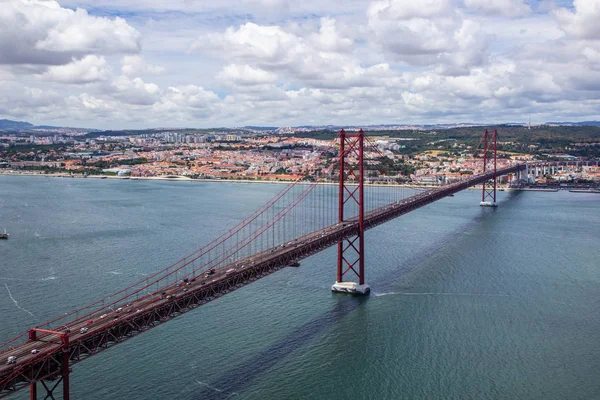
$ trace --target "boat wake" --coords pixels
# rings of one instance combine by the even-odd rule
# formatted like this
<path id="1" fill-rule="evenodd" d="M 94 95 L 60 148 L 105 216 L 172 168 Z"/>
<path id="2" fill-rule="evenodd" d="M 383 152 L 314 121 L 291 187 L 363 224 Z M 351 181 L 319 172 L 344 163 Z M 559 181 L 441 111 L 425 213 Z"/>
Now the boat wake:
<path id="1" fill-rule="evenodd" d="M 6 281 L 27 282 L 43 282 L 52 280 L 56 280 L 58 278 L 55 276 L 47 276 L 49 277 L 34 279 L 26 279 L 18 278 L 4 277 L 0 277 L 0 280 Z"/>
<path id="2" fill-rule="evenodd" d="M 35 315 L 29 311 L 20 306 L 19 306 L 18 302 L 14 299 L 7 284 L 5 284 L 5 286 L 8 292 L 10 299 L 12 300 L 16 307 L 29 314 L 33 317 L 35 317 Z"/>
<path id="3" fill-rule="evenodd" d="M 207 383 L 200 381 L 196 379 L 196 382 L 201 385 L 209 389 L 219 393 L 223 393 L 225 391 L 222 389 L 220 389 L 212 386 Z M 231 392 L 226 398 L 225 396 L 226 399 L 234 396 L 238 394 L 237 392 Z"/>
<path id="4" fill-rule="evenodd" d="M 512 297 L 508 294 L 498 294 L 490 293 L 492 294 L 482 293 L 475 293 L 437 292 L 390 292 L 386 293 L 375 293 L 375 297 L 394 295 L 419 296 L 463 296 L 486 297 Z"/>
<path id="5" fill-rule="evenodd" d="M 453 292 L 385 292 L 383 293 L 374 293 L 375 297 L 388 296 L 394 295 L 405 296 L 454 296 L 471 297 L 508 298 L 514 299 L 522 301 L 527 301 L 528 299 L 522 296 L 499 293 L 475 293 Z M 545 299 L 545 301 L 552 304 L 556 304 L 571 307 L 572 305 L 567 303 L 561 302 Z"/>

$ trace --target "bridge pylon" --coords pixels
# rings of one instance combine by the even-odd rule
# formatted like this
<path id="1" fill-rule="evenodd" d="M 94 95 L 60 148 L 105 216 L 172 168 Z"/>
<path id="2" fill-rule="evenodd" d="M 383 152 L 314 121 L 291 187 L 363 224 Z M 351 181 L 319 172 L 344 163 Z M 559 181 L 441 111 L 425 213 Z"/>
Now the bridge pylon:
<path id="1" fill-rule="evenodd" d="M 339 185 L 338 224 L 347 224 L 347 229 L 356 229 L 354 224 L 358 221 L 358 228 L 356 234 L 338 242 L 337 279 L 331 291 L 357 294 L 368 294 L 370 290 L 369 286 L 365 284 L 364 255 L 364 234 L 365 230 L 364 219 L 364 135 L 362 128 L 357 134 L 348 134 L 342 129 L 339 135 L 340 140 L 339 161 Z M 350 216 L 353 221 L 349 223 L 344 212 L 346 207 L 351 208 L 357 208 L 357 216 Z M 347 274 L 354 277 L 358 282 L 344 279 Z"/>
<path id="2" fill-rule="evenodd" d="M 497 207 L 496 199 L 497 179 L 497 131 L 489 132 L 485 129 L 482 140 L 484 146 L 483 157 L 483 173 L 493 171 L 493 178 L 487 181 L 482 184 L 482 199 L 479 206 Z"/>
<path id="3" fill-rule="evenodd" d="M 43 379 L 31 379 L 29 383 L 30 395 L 30 400 L 38 400 L 38 390 L 37 383 L 40 382 L 46 393 L 43 399 L 56 400 L 54 392 L 62 382 L 62 400 L 70 400 L 70 374 L 71 370 L 69 366 L 70 356 L 70 344 L 68 332 L 60 332 L 44 329 L 34 328 L 29 331 L 29 341 L 37 341 L 37 332 L 46 333 L 60 337 L 62 348 L 62 356 L 49 360 L 59 365 L 60 373 L 51 374 Z"/>

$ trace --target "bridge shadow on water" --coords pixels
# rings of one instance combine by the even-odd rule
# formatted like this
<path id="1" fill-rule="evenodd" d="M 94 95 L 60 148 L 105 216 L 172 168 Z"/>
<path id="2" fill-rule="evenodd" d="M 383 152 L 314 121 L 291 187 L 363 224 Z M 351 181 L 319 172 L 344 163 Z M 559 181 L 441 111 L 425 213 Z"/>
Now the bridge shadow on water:
<path id="1" fill-rule="evenodd" d="M 481 207 L 474 203 L 471 206 L 481 210 L 473 215 L 466 221 L 462 223 L 451 231 L 443 233 L 436 233 L 436 240 L 429 243 L 421 250 L 415 253 L 406 259 L 393 270 L 375 280 L 369 279 L 371 286 L 377 288 L 377 293 L 371 293 L 371 295 L 379 293 L 383 293 L 398 289 L 397 283 L 398 277 L 406 274 L 416 269 L 427 259 L 431 257 L 431 255 L 441 251 L 451 246 L 464 235 L 486 222 L 493 223 L 494 214 L 503 206 L 509 205 L 511 203 L 519 203 L 523 200 L 522 196 L 523 192 L 517 191 L 510 191 L 504 199 L 497 201 L 498 208 L 485 207 Z M 413 289 L 413 287 L 404 285 L 401 289 L 406 290 Z"/>
<path id="2" fill-rule="evenodd" d="M 259 353 L 246 362 L 231 369 L 225 373 L 218 379 L 207 384 L 199 382 L 205 386 L 193 392 L 193 398 L 200 400 L 206 399 L 215 400 L 227 399 L 235 396 L 238 392 L 242 391 L 280 362 L 319 336 L 330 327 L 336 325 L 347 316 L 358 308 L 368 300 L 368 296 L 353 296 L 343 295 L 333 308 L 294 330 L 283 339 Z"/>
<path id="3" fill-rule="evenodd" d="M 337 324 L 367 301 L 370 296 L 352 296 L 342 295 L 333 308 L 294 330 L 283 339 L 259 353 L 246 362 L 235 367 L 224 373 L 215 381 L 205 383 L 198 381 L 203 387 L 195 390 L 192 397 L 198 400 L 222 400 L 232 398 L 253 384 L 254 381 L 267 373 L 280 362 L 319 336 L 330 327 Z M 431 251 L 439 250 L 440 246 L 444 247 L 455 241 L 457 237 L 472 229 L 475 225 L 480 224 L 491 216 L 497 209 L 483 209 L 480 213 L 454 231 L 437 240 L 436 248 L 430 248 Z M 384 291 L 392 278 L 397 278 L 398 274 L 406 273 L 421 263 L 424 258 L 430 256 L 431 252 L 424 251 L 407 260 L 403 266 L 372 283 Z M 520 192 L 510 192 L 506 198 L 498 202 L 500 204 L 512 201 L 519 201 Z"/>

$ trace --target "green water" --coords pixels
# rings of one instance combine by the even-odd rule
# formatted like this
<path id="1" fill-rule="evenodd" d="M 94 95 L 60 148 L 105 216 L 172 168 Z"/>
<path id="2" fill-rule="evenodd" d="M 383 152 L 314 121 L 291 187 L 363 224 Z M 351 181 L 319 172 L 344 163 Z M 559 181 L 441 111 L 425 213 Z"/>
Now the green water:
<path id="1" fill-rule="evenodd" d="M 335 278 L 335 248 L 303 260 L 301 268 L 287 268 L 75 366 L 72 376 L 72 399 L 600 399 L 600 196 L 595 194 L 520 192 L 499 194 L 499 208 L 479 208 L 479 192 L 465 191 L 396 219 L 367 233 L 367 280 L 373 291 L 367 299 L 333 294 L 328 290 Z M 0 229 L 6 227 L 12 237 L 0 243 L 0 342 L 39 323 L 99 298 L 164 267 L 202 245 L 268 200 L 281 186 L 256 184 L 94 180 L 0 176 Z M 13 398 L 27 398 L 25 391 Z"/>

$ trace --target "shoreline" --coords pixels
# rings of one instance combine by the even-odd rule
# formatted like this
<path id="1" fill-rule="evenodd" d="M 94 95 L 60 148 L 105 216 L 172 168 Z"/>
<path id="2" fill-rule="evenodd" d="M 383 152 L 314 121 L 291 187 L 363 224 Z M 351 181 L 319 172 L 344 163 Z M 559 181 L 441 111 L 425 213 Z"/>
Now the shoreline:
<path id="1" fill-rule="evenodd" d="M 191 182 L 200 183 L 204 182 L 217 183 L 264 184 L 289 184 L 295 182 L 288 180 L 271 180 L 249 179 L 195 179 L 185 176 L 176 175 L 166 176 L 144 177 L 138 177 L 107 175 L 90 175 L 84 176 L 79 174 L 53 173 L 44 174 L 30 171 L 18 172 L 11 171 L 9 172 L 0 171 L 0 176 L 32 177 L 76 179 L 98 179 L 131 180 L 164 181 Z M 511 192 L 525 191 L 538 192 L 557 192 L 561 190 L 568 190 L 577 189 L 585 193 L 600 193 L 591 188 L 578 188 L 568 187 L 562 188 L 511 187 L 507 185 L 498 185 L 496 190 Z M 365 181 L 365 187 L 400 187 L 416 189 L 433 189 L 441 187 L 437 185 L 425 185 L 412 183 L 404 184 L 369 183 Z M 318 182 L 317 185 L 323 185 L 338 186 L 339 182 Z M 467 190 L 481 190 L 480 184 L 464 189 Z M 299 181 L 298 184 L 307 185 L 313 183 L 309 181 Z"/>
<path id="2" fill-rule="evenodd" d="M 78 179 L 103 179 L 126 180 L 170 181 L 187 182 L 195 182 L 199 183 L 204 182 L 238 183 L 253 184 L 289 184 L 295 182 L 290 180 L 272 180 L 250 179 L 217 179 L 213 178 L 207 179 L 195 179 L 185 176 L 178 175 L 147 177 L 138 177 L 107 175 L 92 175 L 84 176 L 80 174 L 52 173 L 45 174 L 28 171 L 20 172 L 8 172 L 0 171 L 0 176 L 35 177 Z M 437 185 L 427 185 L 411 183 L 403 184 L 369 183 L 365 182 L 365 186 L 372 187 L 402 187 L 418 189 L 425 189 L 429 188 L 433 189 L 441 187 Z M 497 185 L 497 191 L 526 191 L 549 192 L 555 192 L 561 189 L 574 189 L 572 188 L 556 188 L 516 187 L 512 188 L 507 185 Z M 339 182 L 318 182 L 317 185 L 339 185 Z M 481 190 L 480 185 L 467 188 L 466 190 Z M 297 183 L 304 185 L 314 183 L 307 181 L 301 181 Z"/>
<path id="3" fill-rule="evenodd" d="M 194 179 L 184 176 L 177 175 L 169 176 L 143 177 L 118 176 L 100 175 L 90 175 L 86 176 L 80 175 L 73 175 L 62 173 L 53 173 L 45 174 L 30 172 L 17 173 L 11 172 L 0 172 L 0 176 L 42 177 L 53 178 L 102 179 L 131 180 L 152 180 L 169 181 L 192 182 L 218 182 L 241 183 L 287 184 L 295 182 L 290 180 L 271 180 L 249 179 L 217 179 L 213 178 L 207 179 Z M 440 186 L 412 184 L 399 184 L 365 183 L 366 186 L 375 187 L 396 187 L 419 188 L 435 188 Z M 339 185 L 339 182 L 318 182 L 317 185 Z M 299 184 L 309 184 L 314 183 L 307 181 L 300 181 Z"/>

